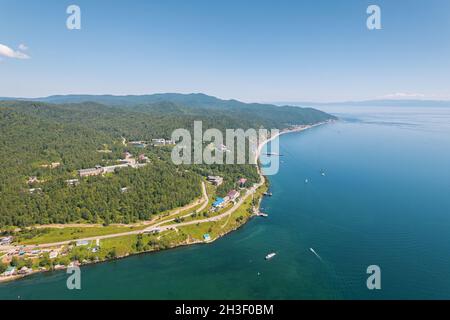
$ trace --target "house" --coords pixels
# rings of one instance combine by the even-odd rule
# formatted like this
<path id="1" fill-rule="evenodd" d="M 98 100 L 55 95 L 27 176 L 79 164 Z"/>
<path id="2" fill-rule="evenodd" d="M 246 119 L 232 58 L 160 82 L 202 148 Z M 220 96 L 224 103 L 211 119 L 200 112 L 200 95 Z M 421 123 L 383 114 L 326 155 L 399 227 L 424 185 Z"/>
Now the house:
<path id="1" fill-rule="evenodd" d="M 69 186 L 75 186 L 79 184 L 79 180 L 77 179 L 68 179 L 70 180 L 66 180 L 65 183 Z"/>
<path id="2" fill-rule="evenodd" d="M 174 145 L 175 143 L 175 141 L 170 139 L 164 139 L 158 138 L 160 139 L 152 139 L 152 142 L 153 146 L 157 146 Z"/>
<path id="3" fill-rule="evenodd" d="M 67 268 L 65 266 L 60 264 L 56 264 L 54 267 L 54 270 L 61 270 Z"/>
<path id="4" fill-rule="evenodd" d="M 28 190 L 30 194 L 39 193 L 37 192 L 42 192 L 42 189 L 40 188 L 32 188 Z"/>
<path id="5" fill-rule="evenodd" d="M 238 192 L 239 191 L 234 190 L 230 191 L 227 195 L 229 197 L 230 201 L 234 201 L 239 197 L 240 193 Z"/>
<path id="6" fill-rule="evenodd" d="M 89 241 L 85 240 L 81 240 L 76 242 L 76 246 L 87 246 L 89 243 Z"/>
<path id="7" fill-rule="evenodd" d="M 220 186 L 223 182 L 223 178 L 219 176 L 208 176 L 207 179 L 207 181 L 211 183 L 216 186 Z"/>
<path id="8" fill-rule="evenodd" d="M 218 197 L 217 199 L 216 197 L 216 201 L 213 203 L 213 207 L 217 208 L 218 207 L 222 207 L 224 205 L 225 201 L 223 198 Z"/>
<path id="9" fill-rule="evenodd" d="M 203 237 L 204 241 L 210 241 L 211 239 L 211 238 L 209 234 L 204 234 Z"/>
<path id="10" fill-rule="evenodd" d="M 6 237 L 0 238 L 0 245 L 8 245 L 12 243 L 12 239 L 14 239 L 10 236 Z"/>
<path id="11" fill-rule="evenodd" d="M 37 183 L 39 182 L 38 178 L 35 176 L 31 176 L 30 178 L 29 176 L 28 183 L 28 184 L 32 184 Z"/>
<path id="12" fill-rule="evenodd" d="M 49 254 L 49 258 L 52 259 L 54 259 L 58 257 L 58 252 L 56 251 L 51 251 Z"/>
<path id="13" fill-rule="evenodd" d="M 128 191 L 128 187 L 124 187 L 120 189 L 121 193 L 126 193 Z"/>
<path id="14" fill-rule="evenodd" d="M 166 139 L 168 140 L 165 140 L 165 144 L 168 145 L 175 145 L 176 144 L 174 140 L 170 139 Z"/>
<path id="15" fill-rule="evenodd" d="M 61 163 L 59 162 L 52 162 L 50 166 L 52 168 L 50 169 L 54 169 L 57 168 L 61 166 Z"/>
<path id="16" fill-rule="evenodd" d="M 237 181 L 239 182 L 237 182 L 240 188 L 244 188 L 247 181 L 247 179 L 243 178 L 242 178 Z"/>
<path id="17" fill-rule="evenodd" d="M 18 274 L 24 275 L 32 272 L 32 269 L 29 268 L 25 266 L 21 268 L 18 272 Z"/>
<path id="18" fill-rule="evenodd" d="M 53 162 L 50 164 L 44 164 L 39 166 L 43 168 L 48 168 L 53 169 L 57 168 L 61 166 L 61 163 L 59 162 Z"/>
<path id="19" fill-rule="evenodd" d="M 9 266 L 6 270 L 2 275 L 5 276 L 10 276 L 14 275 L 14 274 L 16 270 L 16 268 L 14 267 Z"/>
<path id="20" fill-rule="evenodd" d="M 132 154 L 131 153 L 127 151 L 128 152 L 124 152 L 123 156 L 125 160 L 126 159 L 132 158 Z"/>
<path id="21" fill-rule="evenodd" d="M 101 175 L 103 172 L 103 168 L 100 166 L 98 165 L 94 168 L 84 169 L 78 170 L 78 173 L 81 178 L 85 177 Z"/>
<path id="22" fill-rule="evenodd" d="M 138 158 L 139 162 L 144 163 L 148 162 L 149 160 L 149 158 L 143 154 L 140 154 Z"/>
<path id="23" fill-rule="evenodd" d="M 152 139 L 152 142 L 153 146 L 161 146 L 165 145 L 165 139 Z"/>

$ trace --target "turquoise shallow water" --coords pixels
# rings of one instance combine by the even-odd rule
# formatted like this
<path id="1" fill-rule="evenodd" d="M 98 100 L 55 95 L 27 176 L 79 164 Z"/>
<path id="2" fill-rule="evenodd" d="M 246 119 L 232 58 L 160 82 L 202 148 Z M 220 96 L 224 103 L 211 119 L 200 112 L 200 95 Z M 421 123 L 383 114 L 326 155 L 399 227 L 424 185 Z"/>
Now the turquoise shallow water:
<path id="1" fill-rule="evenodd" d="M 450 109 L 404 108 L 331 108 L 327 111 L 335 113 L 342 119 L 338 122 L 299 133 L 285 135 L 280 138 L 281 165 L 280 172 L 270 178 L 273 197 L 265 199 L 262 205 L 269 218 L 256 218 L 237 231 L 209 245 L 201 245 L 136 256 L 121 260 L 82 268 L 82 291 L 69 291 L 66 287 L 66 274 L 62 272 L 36 275 L 16 282 L 0 285 L 0 299 L 47 299 L 97 298 L 110 299 L 350 299 L 404 298 L 409 299 L 427 298 L 450 299 Z M 366 287 L 366 267 L 373 264 L 380 265 L 382 276 L 382 290 L 370 292 Z M 270 261 L 265 261 L 264 256 L 272 250 L 279 254 Z M 314 248 L 322 260 L 311 253 L 309 248 Z"/>

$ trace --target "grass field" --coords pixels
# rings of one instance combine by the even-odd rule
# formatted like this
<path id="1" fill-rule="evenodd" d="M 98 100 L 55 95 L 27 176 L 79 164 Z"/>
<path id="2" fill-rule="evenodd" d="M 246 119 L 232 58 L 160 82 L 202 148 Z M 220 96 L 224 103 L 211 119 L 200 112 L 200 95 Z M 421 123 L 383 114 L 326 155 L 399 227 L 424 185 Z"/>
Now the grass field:
<path id="1" fill-rule="evenodd" d="M 121 226 L 107 226 L 105 227 L 84 227 L 53 228 L 37 229 L 32 233 L 27 231 L 22 232 L 16 237 L 16 241 L 20 244 L 27 245 L 52 243 L 70 240 L 74 240 L 91 237 L 125 232 L 143 229 L 146 227 L 144 226 L 133 227 Z"/>

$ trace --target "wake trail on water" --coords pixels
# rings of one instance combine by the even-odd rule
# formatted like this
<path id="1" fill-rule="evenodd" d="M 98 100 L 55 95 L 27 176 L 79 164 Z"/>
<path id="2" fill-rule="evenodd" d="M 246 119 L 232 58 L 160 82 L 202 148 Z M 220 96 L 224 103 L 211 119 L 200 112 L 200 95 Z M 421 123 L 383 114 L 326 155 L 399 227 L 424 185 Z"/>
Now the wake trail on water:
<path id="1" fill-rule="evenodd" d="M 310 248 L 310 250 L 323 264 L 323 260 L 320 255 L 316 253 L 316 251 L 312 248 Z"/>

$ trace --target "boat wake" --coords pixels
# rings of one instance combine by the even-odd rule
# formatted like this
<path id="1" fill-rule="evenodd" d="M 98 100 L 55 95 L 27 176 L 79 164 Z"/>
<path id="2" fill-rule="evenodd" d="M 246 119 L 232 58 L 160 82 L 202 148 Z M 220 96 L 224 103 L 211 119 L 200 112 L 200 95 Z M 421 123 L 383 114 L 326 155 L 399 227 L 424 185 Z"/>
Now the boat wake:
<path id="1" fill-rule="evenodd" d="M 310 248 L 310 250 L 322 263 L 323 261 L 320 255 L 316 253 L 316 251 L 312 248 Z"/>

